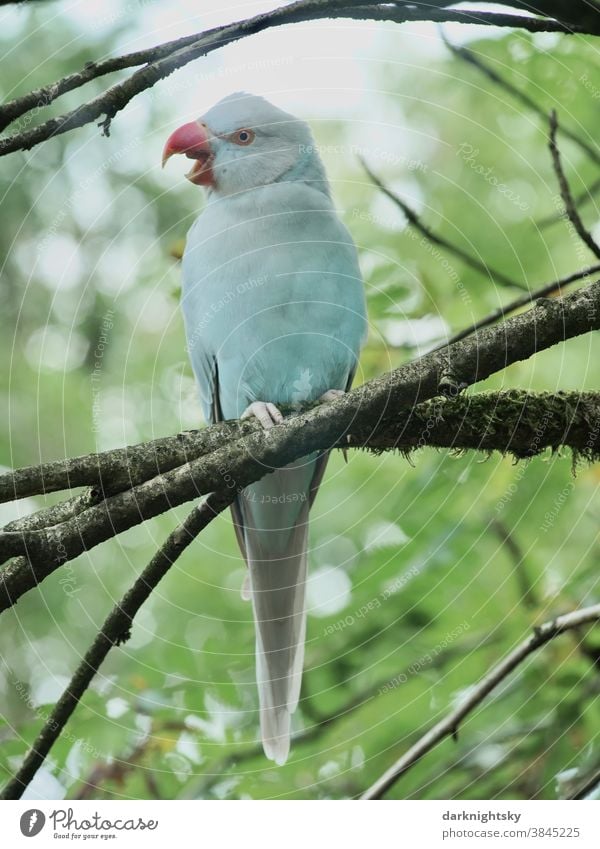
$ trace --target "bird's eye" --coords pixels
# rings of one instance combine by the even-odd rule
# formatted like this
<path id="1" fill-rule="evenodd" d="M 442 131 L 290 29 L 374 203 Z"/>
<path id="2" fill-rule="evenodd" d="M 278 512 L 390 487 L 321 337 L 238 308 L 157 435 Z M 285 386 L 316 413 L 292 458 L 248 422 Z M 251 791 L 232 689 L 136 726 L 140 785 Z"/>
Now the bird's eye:
<path id="1" fill-rule="evenodd" d="M 255 137 L 255 133 L 250 129 L 245 128 L 239 130 L 233 134 L 232 141 L 240 145 L 246 145 L 251 144 Z"/>

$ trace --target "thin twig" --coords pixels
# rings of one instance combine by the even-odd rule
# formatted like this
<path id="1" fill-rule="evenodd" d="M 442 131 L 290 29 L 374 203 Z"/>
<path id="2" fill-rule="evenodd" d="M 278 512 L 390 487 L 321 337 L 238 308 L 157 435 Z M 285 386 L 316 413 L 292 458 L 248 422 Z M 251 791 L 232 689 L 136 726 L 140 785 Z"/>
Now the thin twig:
<path id="1" fill-rule="evenodd" d="M 600 272 L 600 265 L 594 265 L 561 279 L 553 281 L 516 298 L 454 334 L 445 342 L 431 350 L 439 350 L 446 345 L 459 341 L 471 335 L 480 329 L 491 325 L 511 314 L 523 306 L 527 306 L 538 299 L 561 292 L 561 289 L 578 280 L 588 280 L 593 275 Z"/>
<path id="2" fill-rule="evenodd" d="M 442 39 L 450 51 L 458 58 L 473 66 L 495 84 L 510 94 L 543 120 L 545 125 L 548 120 L 548 114 L 536 100 L 503 77 L 470 49 L 452 44 L 442 32 Z M 581 138 L 578 134 L 566 127 L 561 126 L 560 131 L 562 135 L 569 139 L 577 145 L 588 155 L 591 160 L 600 166 L 600 150 Z"/>
<path id="3" fill-rule="evenodd" d="M 138 579 L 108 616 L 92 645 L 87 652 L 16 774 L 8 783 L 0 796 L 4 799 L 18 799 L 33 778 L 67 723 L 96 673 L 112 647 L 123 643 L 129 638 L 131 625 L 136 614 L 174 562 L 204 527 L 232 502 L 230 496 L 211 494 L 173 531 L 153 557 Z"/>
<path id="4" fill-rule="evenodd" d="M 574 202 L 576 207 L 579 208 L 593 199 L 593 196 L 600 191 L 600 177 L 588 187 L 575 196 Z M 537 227 L 542 229 L 562 221 L 564 217 L 562 213 L 555 213 L 537 221 Z"/>
<path id="5" fill-rule="evenodd" d="M 510 556 L 514 566 L 514 573 L 519 592 L 519 596 L 524 606 L 530 610 L 536 609 L 539 603 L 536 592 L 532 584 L 528 574 L 525 562 L 525 557 L 513 534 L 504 522 L 496 517 L 491 520 L 491 527 L 498 537 L 500 541 L 506 548 Z"/>
<path id="6" fill-rule="evenodd" d="M 521 643 L 512 651 L 478 683 L 470 689 L 469 693 L 460 705 L 432 728 L 413 746 L 364 793 L 363 799 L 380 799 L 395 782 L 418 762 L 443 739 L 456 736 L 458 728 L 465 718 L 501 683 L 527 658 L 541 647 L 563 633 L 600 620 L 600 603 L 559 617 L 536 628 L 533 634 Z"/>
<path id="7" fill-rule="evenodd" d="M 550 114 L 549 129 L 549 146 L 562 200 L 565 208 L 565 214 L 580 238 L 595 256 L 600 260 L 600 248 L 584 225 L 578 212 L 565 174 L 562 165 L 560 153 L 556 141 L 556 135 L 558 127 L 558 119 L 557 114 L 554 109 Z"/>
<path id="8" fill-rule="evenodd" d="M 524 283 L 514 280 L 505 274 L 483 262 L 457 245 L 436 233 L 427 225 L 423 223 L 419 216 L 409 205 L 387 186 L 383 182 L 369 167 L 363 158 L 359 157 L 361 163 L 368 176 L 378 189 L 398 206 L 402 211 L 411 225 L 420 232 L 431 242 L 438 245 L 459 258 L 463 262 L 470 267 L 488 278 L 491 278 L 503 286 L 521 289 L 526 288 Z"/>

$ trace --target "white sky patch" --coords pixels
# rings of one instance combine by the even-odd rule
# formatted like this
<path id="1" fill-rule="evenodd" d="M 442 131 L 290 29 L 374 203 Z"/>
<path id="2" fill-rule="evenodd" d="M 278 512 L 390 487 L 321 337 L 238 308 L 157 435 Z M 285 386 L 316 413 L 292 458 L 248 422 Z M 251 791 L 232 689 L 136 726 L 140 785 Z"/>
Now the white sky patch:
<path id="1" fill-rule="evenodd" d="M 318 617 L 325 617 L 340 612 L 350 603 L 352 585 L 350 579 L 344 570 L 338 567 L 325 566 L 313 571 L 308 578 L 306 591 L 307 595 L 307 610 L 310 615 Z"/>
<path id="2" fill-rule="evenodd" d="M 40 506 L 36 500 L 32 498 L 24 498 L 17 501 L 4 503 L 0 504 L 0 527 L 12 521 L 30 515 L 40 509 Z M 8 466 L 0 466 L 0 473 L 5 473 L 11 470 Z"/>
<path id="3" fill-rule="evenodd" d="M 157 622 L 155 617 L 148 607 L 143 607 L 136 616 L 133 626 L 130 640 L 128 642 L 128 646 L 133 649 L 138 649 L 146 645 L 155 639 L 157 628 Z"/>
<path id="4" fill-rule="evenodd" d="M 69 683 L 69 677 L 61 675 L 50 675 L 46 677 L 39 675 L 31 681 L 30 698 L 32 703 L 37 706 L 47 705 L 56 703 Z"/>
<path id="5" fill-rule="evenodd" d="M 193 763 L 199 763 L 201 759 L 197 743 L 196 737 L 187 732 L 182 732 L 178 739 L 175 750 Z"/>
<path id="6" fill-rule="evenodd" d="M 53 235 L 46 236 L 39 246 L 38 261 L 36 267 L 36 276 L 50 289 L 73 289 L 80 283 L 83 270 L 82 261 L 76 240 L 66 233 L 57 233 Z"/>
<path id="7" fill-rule="evenodd" d="M 49 767 L 43 766 L 37 772 L 34 777 L 25 790 L 21 798 L 26 799 L 59 800 L 63 799 L 66 794 L 66 789 L 51 772 Z"/>
<path id="8" fill-rule="evenodd" d="M 446 339 L 449 333 L 449 328 L 442 316 L 429 315 L 418 319 L 408 319 L 404 320 L 394 319 L 385 320 L 379 323 L 380 328 L 387 342 L 392 346 L 396 347 L 409 346 L 420 349 L 428 344 Z"/>
<path id="9" fill-rule="evenodd" d="M 122 698 L 116 697 L 108 700 L 106 704 L 106 712 L 108 717 L 112 719 L 117 719 L 124 715 L 129 709 L 129 703 Z"/>
<path id="10" fill-rule="evenodd" d="M 52 371 L 63 372 L 70 371 L 80 366 L 84 361 L 89 345 L 85 337 L 78 331 L 54 325 L 47 325 L 33 332 L 27 341 L 25 349 L 25 356 L 32 370 L 47 369 Z"/>
<path id="11" fill-rule="evenodd" d="M 82 774 L 86 758 L 84 752 L 82 739 L 77 739 L 70 749 L 65 761 L 65 770 L 68 776 L 72 779 L 78 779 Z"/>
<path id="12" fill-rule="evenodd" d="M 364 544 L 364 551 L 371 551 L 381 548 L 390 547 L 398 548 L 410 540 L 407 535 L 398 524 L 386 521 L 382 521 L 376 523 L 369 528 L 367 532 Z"/>

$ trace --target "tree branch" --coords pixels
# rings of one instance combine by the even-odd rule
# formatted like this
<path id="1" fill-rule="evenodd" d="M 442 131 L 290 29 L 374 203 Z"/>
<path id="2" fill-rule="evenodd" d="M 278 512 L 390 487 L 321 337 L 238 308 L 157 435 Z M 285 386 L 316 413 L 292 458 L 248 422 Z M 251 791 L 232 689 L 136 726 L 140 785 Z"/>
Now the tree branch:
<path id="1" fill-rule="evenodd" d="M 380 418 L 375 426 L 371 424 L 353 430 L 339 447 L 363 448 L 377 452 L 396 449 L 406 454 L 424 446 L 465 450 L 500 451 L 521 458 L 532 457 L 548 448 L 568 447 L 578 456 L 594 461 L 599 448 L 600 393 L 579 393 L 537 394 L 515 390 L 446 400 L 442 398 L 420 404 L 408 413 L 397 415 L 391 413 Z M 69 484 L 69 469 L 74 468 L 92 482 L 95 475 L 113 467 L 115 455 L 127 459 L 133 469 L 129 479 L 143 482 L 139 470 L 145 467 L 138 461 L 153 454 L 156 442 L 161 445 L 163 459 L 168 458 L 168 468 L 177 459 L 180 465 L 206 455 L 206 446 L 217 441 L 236 450 L 236 444 L 243 436 L 260 429 L 255 422 L 226 422 L 202 432 L 190 432 L 140 445 L 38 467 L 29 467 L 25 476 L 19 478 L 19 470 L 12 474 L 32 487 L 35 473 L 39 485 L 59 489 Z M 101 496 L 91 497 L 90 492 L 101 492 L 96 483 L 91 489 L 51 507 L 9 523 L 4 528 L 5 533 L 19 531 L 27 538 L 28 532 L 63 524 L 102 500 Z M 43 577 L 43 573 L 30 568 L 26 558 L 21 557 L 11 563 L 4 572 L 5 591 L 11 586 L 16 592 L 16 582 L 31 588 Z M 157 470 L 150 465 L 145 468 L 149 481 Z M 63 549 L 62 563 L 69 559 L 67 550 Z M 134 523 L 142 520 L 133 514 Z M 182 445 L 187 447 L 178 457 Z M 10 480 L 10 472 L 4 478 Z"/>
<path id="2" fill-rule="evenodd" d="M 160 438 L 133 446 L 26 467 L 0 475 L 0 502 L 82 486 L 90 486 L 93 490 L 89 495 L 90 503 L 99 498 L 124 490 L 184 464 L 190 460 L 209 453 L 231 438 L 238 439 L 258 429 L 253 420 L 221 422 L 200 431 L 187 431 L 172 437 Z"/>
<path id="3" fill-rule="evenodd" d="M 0 795 L 2 799 L 18 799 L 34 776 L 67 723 L 96 673 L 112 647 L 123 643 L 129 638 L 132 621 L 142 605 L 181 553 L 207 524 L 231 502 L 231 496 L 211 494 L 202 504 L 194 509 L 183 523 L 172 532 L 133 585 L 108 616 L 96 638 L 84 657 L 24 760 L 16 775 L 8 783 Z"/>
<path id="4" fill-rule="evenodd" d="M 385 20 L 400 23 L 425 20 L 440 22 L 446 21 L 523 29 L 534 32 L 553 31 L 567 34 L 575 32 L 594 32 L 597 21 L 592 19 L 582 28 L 571 22 L 548 17 L 535 17 L 474 10 L 466 11 L 445 8 L 447 3 L 411 3 L 398 0 L 395 4 L 358 2 L 354 0 L 301 0 L 295 3 L 231 24 L 218 27 L 144 51 L 89 64 L 79 71 L 9 102 L 0 113 L 0 127 L 5 127 L 18 118 L 30 113 L 35 114 L 58 97 L 106 74 L 145 63 L 125 81 L 114 85 L 98 96 L 68 112 L 34 127 L 0 140 L 0 156 L 19 150 L 27 150 L 48 139 L 99 120 L 105 134 L 109 134 L 111 120 L 135 97 L 189 62 L 240 39 L 282 25 L 326 18 L 351 18 L 359 20 Z M 508 3 L 518 10 L 524 8 L 520 3 Z"/>
<path id="5" fill-rule="evenodd" d="M 590 623 L 597 623 L 600 619 L 600 603 L 562 616 L 535 629 L 534 633 L 515 648 L 475 686 L 470 689 L 469 693 L 460 705 L 432 728 L 365 792 L 362 798 L 367 800 L 380 799 L 395 782 L 418 762 L 442 740 L 447 737 L 455 737 L 461 723 L 474 709 L 528 657 L 547 643 L 564 633 Z"/>

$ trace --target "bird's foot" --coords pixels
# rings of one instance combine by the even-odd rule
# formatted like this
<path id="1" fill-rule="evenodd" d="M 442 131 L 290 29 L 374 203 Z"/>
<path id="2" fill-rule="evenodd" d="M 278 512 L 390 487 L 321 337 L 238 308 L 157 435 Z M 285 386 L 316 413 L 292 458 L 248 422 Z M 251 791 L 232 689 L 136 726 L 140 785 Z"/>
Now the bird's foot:
<path id="1" fill-rule="evenodd" d="M 331 389 L 327 391 L 318 399 L 320 403 L 326 403 L 331 402 L 336 400 L 345 394 L 344 390 L 338 389 Z"/>
<path id="2" fill-rule="evenodd" d="M 242 414 L 240 419 L 247 419 L 252 417 L 256 417 L 266 431 L 271 428 L 276 424 L 281 424 L 284 420 L 283 415 L 275 405 L 268 402 L 257 401 L 250 404 Z"/>

